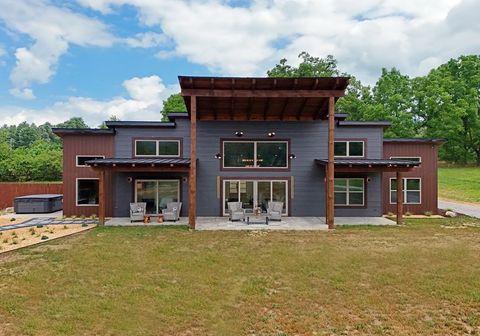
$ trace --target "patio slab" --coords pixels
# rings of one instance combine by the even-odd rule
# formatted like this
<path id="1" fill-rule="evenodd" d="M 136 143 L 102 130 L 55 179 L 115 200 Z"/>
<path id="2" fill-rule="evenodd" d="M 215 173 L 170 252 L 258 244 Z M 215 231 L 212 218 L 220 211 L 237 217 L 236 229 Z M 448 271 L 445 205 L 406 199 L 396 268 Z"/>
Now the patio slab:
<path id="1" fill-rule="evenodd" d="M 328 230 L 324 217 L 286 217 L 279 221 L 270 221 L 268 225 L 264 224 L 253 224 L 247 225 L 247 223 L 242 221 L 237 221 L 231 222 L 225 217 L 198 217 L 196 226 L 197 230 Z M 336 225 L 396 225 L 395 222 L 383 217 L 336 217 L 335 220 Z M 150 226 L 173 225 L 188 225 L 188 217 L 181 217 L 179 221 L 175 222 L 170 221 L 162 223 L 158 223 L 154 217 L 151 223 L 145 224 L 142 222 L 137 222 L 131 223 L 129 217 L 118 217 L 107 220 L 105 226 Z"/>

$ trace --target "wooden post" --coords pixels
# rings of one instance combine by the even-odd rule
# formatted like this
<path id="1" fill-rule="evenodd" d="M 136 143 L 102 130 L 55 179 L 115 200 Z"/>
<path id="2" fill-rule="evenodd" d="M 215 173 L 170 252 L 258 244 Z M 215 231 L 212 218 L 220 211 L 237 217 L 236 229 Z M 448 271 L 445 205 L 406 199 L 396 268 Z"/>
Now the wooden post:
<path id="1" fill-rule="evenodd" d="M 329 229 L 334 229 L 334 129 L 335 125 L 334 114 L 335 98 L 330 96 L 329 100 L 328 111 L 328 161 L 326 173 L 327 173 L 327 181 L 326 185 L 327 199 L 326 219 L 327 223 Z"/>
<path id="2" fill-rule="evenodd" d="M 106 207 L 105 192 L 105 171 L 106 170 L 102 169 L 99 172 L 99 202 L 98 209 L 99 225 L 104 225 L 105 223 L 105 212 Z"/>
<path id="3" fill-rule="evenodd" d="M 402 224 L 403 212 L 403 180 L 402 173 L 398 170 L 396 174 L 397 188 L 397 206 L 396 217 L 397 225 L 401 225 Z"/>
<path id="4" fill-rule="evenodd" d="M 190 122 L 191 130 L 190 135 L 191 139 L 190 150 L 190 156 L 191 162 L 189 176 L 189 224 L 190 228 L 195 229 L 196 219 L 196 135 L 197 111 L 196 96 L 191 96 L 190 113 Z"/>

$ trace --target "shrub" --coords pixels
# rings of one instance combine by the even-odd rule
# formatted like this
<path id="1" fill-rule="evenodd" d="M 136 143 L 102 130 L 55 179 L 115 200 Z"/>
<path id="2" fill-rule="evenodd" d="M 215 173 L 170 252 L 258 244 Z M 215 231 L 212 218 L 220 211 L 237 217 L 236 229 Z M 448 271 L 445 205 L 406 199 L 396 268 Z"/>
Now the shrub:
<path id="1" fill-rule="evenodd" d="M 387 216 L 392 217 L 396 215 L 392 212 L 388 212 Z"/>
<path id="2" fill-rule="evenodd" d="M 12 217 L 10 220 L 11 222 L 16 221 L 16 218 Z"/>
<path id="3" fill-rule="evenodd" d="M 92 218 L 90 219 L 96 219 L 97 217 L 97 215 L 96 214 L 92 214 L 90 217 Z"/>
<path id="4" fill-rule="evenodd" d="M 13 239 L 11 244 L 15 245 L 19 243 L 18 242 L 16 239 Z"/>
<path id="5" fill-rule="evenodd" d="M 41 240 L 47 240 L 50 238 L 48 236 L 44 235 L 42 235 L 41 238 Z"/>
<path id="6" fill-rule="evenodd" d="M 36 228 L 43 228 L 43 225 L 37 225 Z"/>
<path id="7" fill-rule="evenodd" d="M 67 229 L 67 225 L 63 225 L 63 229 Z"/>
<path id="8" fill-rule="evenodd" d="M 86 216 L 83 214 L 80 216 L 80 219 L 85 219 Z"/>
<path id="9" fill-rule="evenodd" d="M 89 226 L 87 225 L 89 224 L 84 223 L 80 226 L 85 227 Z"/>
<path id="10" fill-rule="evenodd" d="M 4 243 L 8 243 L 8 238 L 4 238 L 2 242 Z"/>
<path id="11" fill-rule="evenodd" d="M 17 232 L 16 231 L 12 231 L 11 234 L 12 236 L 16 237 L 17 236 Z"/>
<path id="12" fill-rule="evenodd" d="M 405 216 L 412 216 L 412 213 L 410 211 L 406 211 L 408 212 L 405 212 Z"/>
<path id="13" fill-rule="evenodd" d="M 432 212 L 430 211 L 426 211 L 425 210 L 424 215 L 428 217 L 432 216 Z"/>

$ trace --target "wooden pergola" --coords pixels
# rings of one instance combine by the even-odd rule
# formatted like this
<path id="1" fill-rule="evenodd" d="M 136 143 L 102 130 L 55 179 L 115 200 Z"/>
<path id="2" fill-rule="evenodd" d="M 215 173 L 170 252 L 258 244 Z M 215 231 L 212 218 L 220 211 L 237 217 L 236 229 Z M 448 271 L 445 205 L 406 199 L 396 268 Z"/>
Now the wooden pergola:
<path id="1" fill-rule="evenodd" d="M 289 78 L 239 78 L 179 76 L 181 93 L 184 98 L 191 121 L 191 162 L 189 178 L 189 224 L 191 228 L 195 228 L 196 216 L 196 135 L 197 121 L 291 121 L 311 121 L 328 119 L 328 157 L 326 187 L 327 196 L 326 219 L 329 228 L 334 229 L 334 146 L 335 106 L 336 100 L 344 95 L 349 81 L 347 77 Z"/>

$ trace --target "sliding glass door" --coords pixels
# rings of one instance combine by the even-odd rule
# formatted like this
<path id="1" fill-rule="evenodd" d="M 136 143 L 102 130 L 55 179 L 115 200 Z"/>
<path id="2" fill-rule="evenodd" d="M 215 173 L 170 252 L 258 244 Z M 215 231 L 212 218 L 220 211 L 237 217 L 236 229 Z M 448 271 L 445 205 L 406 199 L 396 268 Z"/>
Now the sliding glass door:
<path id="1" fill-rule="evenodd" d="M 288 182 L 285 180 L 223 180 L 223 194 L 224 198 L 223 207 L 223 214 L 227 215 L 226 211 L 228 208 L 228 202 L 235 202 L 242 201 L 244 209 L 251 210 L 258 207 L 264 212 L 266 212 L 269 201 L 280 201 L 284 203 L 283 213 L 288 214 Z"/>
<path id="2" fill-rule="evenodd" d="M 168 202 L 178 202 L 180 198 L 180 189 L 179 180 L 136 180 L 135 193 L 135 198 L 136 202 L 146 202 L 146 210 L 147 214 L 157 214 L 161 213 L 161 210 L 166 208 Z"/>

